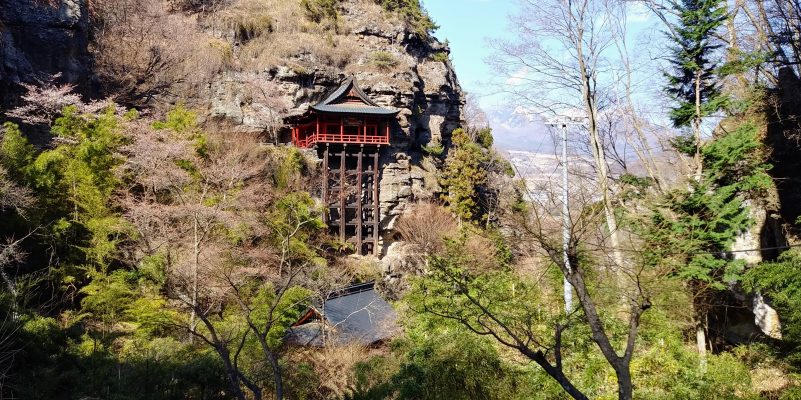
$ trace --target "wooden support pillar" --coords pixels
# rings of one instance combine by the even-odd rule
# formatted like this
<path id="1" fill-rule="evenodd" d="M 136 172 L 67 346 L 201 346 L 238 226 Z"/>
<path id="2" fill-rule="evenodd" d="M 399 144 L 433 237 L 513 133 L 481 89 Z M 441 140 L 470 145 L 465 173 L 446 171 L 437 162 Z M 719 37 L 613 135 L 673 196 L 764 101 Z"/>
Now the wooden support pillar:
<path id="1" fill-rule="evenodd" d="M 322 167 L 323 171 L 322 186 L 322 198 L 324 206 L 324 213 L 323 218 L 325 223 L 329 224 L 330 204 L 328 197 L 329 177 L 329 145 L 330 144 L 326 143 L 323 152 L 323 163 Z"/>
<path id="2" fill-rule="evenodd" d="M 356 230 L 357 252 L 358 255 L 362 255 L 363 238 L 362 223 L 362 194 L 363 196 L 362 187 L 362 163 L 364 146 L 360 145 L 357 157 L 357 185 L 356 214 Z"/>
<path id="3" fill-rule="evenodd" d="M 380 146 L 377 146 L 373 158 L 373 255 L 377 257 L 380 255 L 379 242 L 379 221 L 380 217 L 379 200 L 379 180 L 380 176 L 379 165 L 379 160 Z"/>
<path id="4" fill-rule="evenodd" d="M 344 132 L 345 120 L 343 116 L 340 121 L 340 142 L 344 142 Z"/>
<path id="5" fill-rule="evenodd" d="M 345 240 L 345 232 L 347 220 L 346 219 L 346 208 L 345 187 L 346 181 L 345 177 L 346 171 L 346 146 L 343 146 L 342 152 L 340 154 L 340 164 L 339 203 L 340 207 L 339 230 L 340 239 L 343 243 Z"/>

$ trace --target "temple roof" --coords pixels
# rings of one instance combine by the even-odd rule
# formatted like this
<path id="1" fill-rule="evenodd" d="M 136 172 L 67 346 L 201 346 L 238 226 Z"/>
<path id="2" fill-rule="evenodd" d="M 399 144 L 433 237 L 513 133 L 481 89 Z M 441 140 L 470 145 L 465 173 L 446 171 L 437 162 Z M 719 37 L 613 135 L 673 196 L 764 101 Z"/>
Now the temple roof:
<path id="1" fill-rule="evenodd" d="M 300 324 L 289 329 L 288 341 L 294 344 L 317 347 L 322 347 L 327 343 L 337 345 L 356 343 L 367 345 L 392 337 L 397 331 L 397 315 L 392 307 L 376 293 L 373 282 L 365 284 L 355 285 L 340 292 L 333 294 L 319 307 L 310 309 L 308 315 L 313 314 L 322 319 L 312 322 L 303 322 L 307 317 L 302 318 Z M 323 331 L 327 331 L 327 342 L 323 337 Z"/>
<path id="2" fill-rule="evenodd" d="M 365 114 L 391 116 L 396 114 L 400 111 L 382 107 L 373 102 L 359 87 L 354 77 L 350 77 L 342 83 L 340 87 L 327 96 L 324 100 L 312 106 L 311 109 L 319 112 L 332 113 Z"/>

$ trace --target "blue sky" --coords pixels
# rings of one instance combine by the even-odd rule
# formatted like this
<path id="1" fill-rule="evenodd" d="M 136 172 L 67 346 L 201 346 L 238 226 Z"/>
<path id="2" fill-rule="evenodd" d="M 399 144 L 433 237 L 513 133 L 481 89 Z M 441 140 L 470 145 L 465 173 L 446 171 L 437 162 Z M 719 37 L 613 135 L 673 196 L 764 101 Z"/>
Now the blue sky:
<path id="1" fill-rule="evenodd" d="M 491 72 L 484 61 L 491 53 L 486 41 L 491 38 L 503 37 L 507 29 L 508 16 L 517 9 L 517 0 L 422 0 L 423 4 L 435 22 L 440 26 L 434 35 L 441 40 L 448 40 L 452 51 L 451 55 L 460 83 L 465 90 L 478 95 L 481 91 L 481 82 L 486 81 Z"/>
<path id="2" fill-rule="evenodd" d="M 509 149 L 519 149 L 536 150 L 547 134 L 545 126 L 536 118 L 522 117 L 513 112 L 520 106 L 516 101 L 501 94 L 487 95 L 493 91 L 488 81 L 493 80 L 498 84 L 498 78 L 484 60 L 494 54 L 487 41 L 493 39 L 512 39 L 509 32 L 509 16 L 520 10 L 520 0 L 420 0 L 439 28 L 434 34 L 438 39 L 450 42 L 451 56 L 462 89 L 476 96 L 479 103 L 487 113 L 499 146 Z M 663 37 L 659 24 L 644 7 L 632 4 L 627 13 L 628 35 L 633 57 L 646 61 L 635 66 L 635 85 L 643 89 L 634 96 L 648 104 L 654 99 L 661 96 L 661 83 L 650 62 L 661 57 L 662 47 L 653 45 Z"/>

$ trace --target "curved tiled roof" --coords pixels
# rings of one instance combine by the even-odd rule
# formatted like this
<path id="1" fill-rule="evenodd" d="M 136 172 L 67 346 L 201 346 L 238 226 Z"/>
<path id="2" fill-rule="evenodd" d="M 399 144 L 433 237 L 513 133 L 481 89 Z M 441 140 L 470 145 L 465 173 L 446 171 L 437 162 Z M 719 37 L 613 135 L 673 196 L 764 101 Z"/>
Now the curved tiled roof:
<path id="1" fill-rule="evenodd" d="M 310 107 L 317 112 L 336 113 L 384 115 L 388 116 L 397 114 L 400 110 L 396 110 L 382 107 L 373 102 L 359 87 L 354 77 L 350 77 L 343 82 L 341 86 L 329 95 L 321 102 Z M 361 102 L 346 102 L 345 98 L 351 93 L 355 94 Z"/>
<path id="2" fill-rule="evenodd" d="M 368 345 L 390 338 L 398 332 L 397 315 L 391 305 L 378 295 L 374 288 L 374 281 L 370 283 L 352 286 L 338 293 L 332 294 L 321 306 L 311 310 L 324 320 L 306 323 L 290 328 L 287 335 L 288 343 L 306 346 L 321 347 L 327 342 L 331 344 L 341 345 L 353 343 Z M 328 334 L 326 338 L 322 337 L 324 330 Z"/>

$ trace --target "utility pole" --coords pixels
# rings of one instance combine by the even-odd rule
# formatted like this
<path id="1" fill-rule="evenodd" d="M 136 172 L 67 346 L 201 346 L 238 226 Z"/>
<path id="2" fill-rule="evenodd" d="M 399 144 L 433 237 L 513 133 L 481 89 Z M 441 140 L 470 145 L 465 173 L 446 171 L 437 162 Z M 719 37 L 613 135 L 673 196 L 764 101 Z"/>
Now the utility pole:
<path id="1" fill-rule="evenodd" d="M 568 252 L 571 238 L 570 226 L 569 203 L 568 174 L 568 153 L 567 149 L 568 141 L 568 131 L 566 122 L 561 122 L 562 132 L 562 182 L 563 186 L 562 191 L 563 243 L 563 250 L 562 248 L 564 268 L 566 272 L 563 283 L 565 311 L 568 315 L 573 309 L 572 286 L 567 278 L 567 274 L 572 273 Z"/>
<path id="2" fill-rule="evenodd" d="M 584 118 L 572 116 L 558 116 L 546 122 L 547 125 L 561 128 L 562 138 L 562 223 L 563 227 L 562 244 L 562 252 L 565 275 L 563 282 L 563 292 L 565 307 L 565 312 L 569 314 L 573 309 L 573 288 L 566 276 L 572 274 L 572 268 L 569 257 L 569 252 L 571 237 L 571 226 L 569 210 L 569 186 L 568 175 L 569 171 L 568 162 L 568 125 L 574 125 L 585 126 Z"/>

